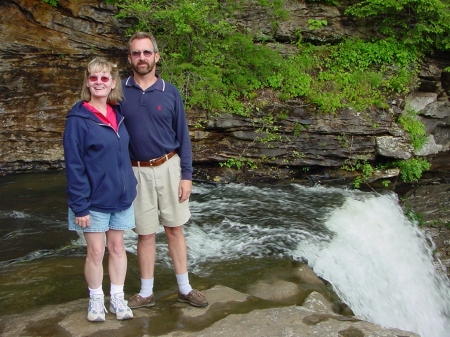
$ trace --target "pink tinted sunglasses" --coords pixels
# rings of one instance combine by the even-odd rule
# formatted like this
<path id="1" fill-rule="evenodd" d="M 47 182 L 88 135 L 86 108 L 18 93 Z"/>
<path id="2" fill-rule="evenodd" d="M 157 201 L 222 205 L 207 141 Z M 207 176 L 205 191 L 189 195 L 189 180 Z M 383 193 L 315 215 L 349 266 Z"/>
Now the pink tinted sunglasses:
<path id="1" fill-rule="evenodd" d="M 89 81 L 93 82 L 97 82 L 100 77 L 101 82 L 105 83 L 109 82 L 110 79 L 111 81 L 111 77 L 105 76 L 98 77 L 92 75 L 88 77 Z"/>

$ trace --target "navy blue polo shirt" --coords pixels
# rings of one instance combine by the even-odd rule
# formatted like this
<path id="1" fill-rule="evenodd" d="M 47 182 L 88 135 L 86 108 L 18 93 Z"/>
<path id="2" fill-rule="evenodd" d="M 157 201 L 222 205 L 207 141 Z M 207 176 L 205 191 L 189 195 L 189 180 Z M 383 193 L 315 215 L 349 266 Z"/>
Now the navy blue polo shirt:
<path id="1" fill-rule="evenodd" d="M 135 82 L 133 77 L 129 77 L 121 81 L 125 98 L 120 104 L 122 116 L 126 117 L 124 121 L 130 136 L 130 156 L 132 160 L 141 161 L 147 161 L 164 155 L 176 150 L 181 160 L 182 179 L 192 180 L 192 151 L 185 111 L 181 95 L 175 86 L 158 77 L 156 82 L 150 87 L 144 90 Z"/>

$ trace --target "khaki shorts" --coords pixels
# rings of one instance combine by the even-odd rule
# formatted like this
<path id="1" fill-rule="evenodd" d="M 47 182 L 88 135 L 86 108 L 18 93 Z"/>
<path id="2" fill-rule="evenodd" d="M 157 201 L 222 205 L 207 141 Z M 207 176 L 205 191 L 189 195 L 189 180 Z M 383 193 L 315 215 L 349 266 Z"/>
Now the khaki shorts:
<path id="1" fill-rule="evenodd" d="M 146 235 L 155 233 L 159 230 L 160 221 L 163 226 L 172 227 L 177 227 L 185 224 L 189 219 L 191 214 L 189 210 L 189 199 L 179 204 L 178 190 L 181 179 L 180 157 L 176 155 L 158 167 L 132 167 L 138 183 L 137 188 L 137 196 L 133 204 L 136 222 L 136 228 L 133 230 L 139 235 Z"/>

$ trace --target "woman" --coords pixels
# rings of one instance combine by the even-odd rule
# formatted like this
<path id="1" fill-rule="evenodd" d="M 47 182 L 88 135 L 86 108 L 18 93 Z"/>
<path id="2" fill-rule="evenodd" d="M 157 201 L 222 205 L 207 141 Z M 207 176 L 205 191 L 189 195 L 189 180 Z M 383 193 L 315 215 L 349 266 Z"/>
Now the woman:
<path id="1" fill-rule="evenodd" d="M 105 251 L 105 239 L 109 254 L 108 268 L 111 285 L 110 292 L 110 312 L 115 313 L 118 320 L 131 319 L 134 315 L 124 299 L 124 284 L 127 267 L 127 258 L 123 239 L 124 231 L 135 227 L 132 203 L 136 195 L 136 180 L 132 170 L 128 148 L 129 136 L 125 127 L 118 103 L 122 100 L 123 94 L 117 66 L 103 58 L 95 58 L 88 64 L 85 72 L 80 102 L 75 104 L 68 114 L 63 138 L 69 212 L 68 218 L 69 230 L 83 231 L 87 246 L 87 254 L 84 271 L 90 294 L 87 320 L 92 321 L 105 321 L 104 293 L 102 289 L 103 273 L 103 259 Z"/>

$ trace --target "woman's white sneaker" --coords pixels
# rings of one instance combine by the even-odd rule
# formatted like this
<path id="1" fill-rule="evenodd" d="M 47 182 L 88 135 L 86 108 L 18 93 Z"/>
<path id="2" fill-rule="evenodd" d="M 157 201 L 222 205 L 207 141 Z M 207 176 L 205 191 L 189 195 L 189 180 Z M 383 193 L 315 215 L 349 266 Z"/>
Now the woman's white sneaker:
<path id="1" fill-rule="evenodd" d="M 102 296 L 93 296 L 95 297 L 91 297 L 89 303 L 87 319 L 92 322 L 104 322 L 105 320 L 105 315 L 106 309 L 104 305 L 104 297 Z"/>
<path id="2" fill-rule="evenodd" d="M 116 314 L 116 316 L 117 320 L 121 320 L 132 319 L 133 315 L 132 310 L 128 307 L 127 302 L 124 298 L 124 294 L 123 293 L 119 293 L 112 296 L 111 295 L 110 305 L 110 309 L 111 313 Z"/>

